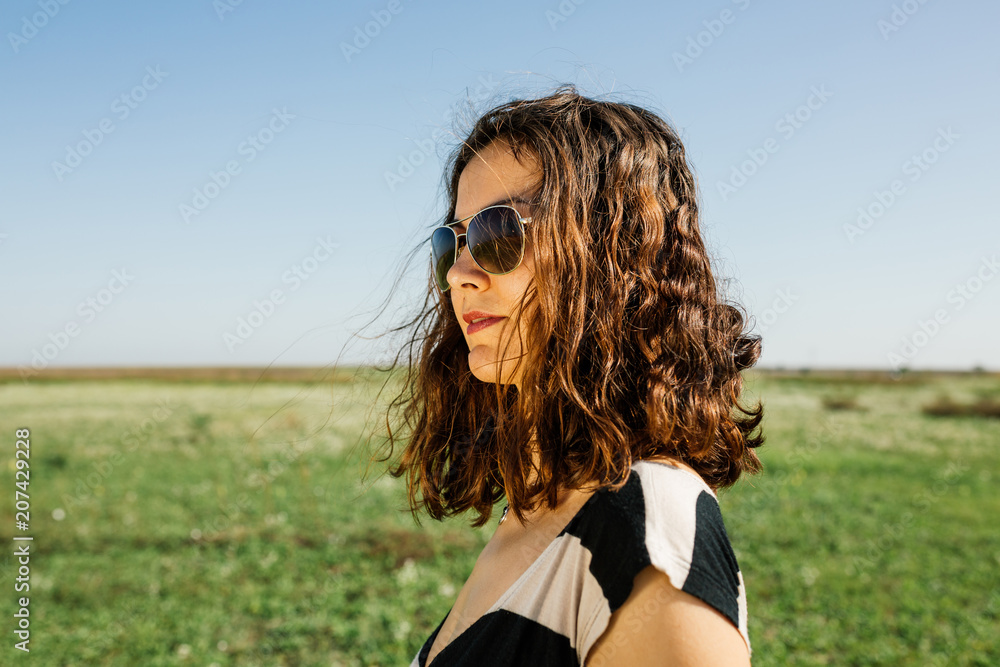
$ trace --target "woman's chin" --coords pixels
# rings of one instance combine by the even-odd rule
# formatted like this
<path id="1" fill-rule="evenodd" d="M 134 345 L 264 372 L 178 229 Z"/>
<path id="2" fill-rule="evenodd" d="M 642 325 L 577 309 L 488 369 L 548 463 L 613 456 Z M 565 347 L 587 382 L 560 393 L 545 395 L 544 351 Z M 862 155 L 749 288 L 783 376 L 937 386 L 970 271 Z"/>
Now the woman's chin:
<path id="1" fill-rule="evenodd" d="M 491 363 L 476 365 L 470 363 L 470 369 L 474 377 L 483 382 L 494 383 L 498 381 L 498 375 L 496 365 L 495 363 Z"/>
<path id="2" fill-rule="evenodd" d="M 469 364 L 470 370 L 474 377 L 483 382 L 509 384 L 516 381 L 514 380 L 516 360 L 507 361 L 503 364 L 502 377 L 500 366 L 494 358 L 477 358 L 476 349 L 469 354 Z"/>

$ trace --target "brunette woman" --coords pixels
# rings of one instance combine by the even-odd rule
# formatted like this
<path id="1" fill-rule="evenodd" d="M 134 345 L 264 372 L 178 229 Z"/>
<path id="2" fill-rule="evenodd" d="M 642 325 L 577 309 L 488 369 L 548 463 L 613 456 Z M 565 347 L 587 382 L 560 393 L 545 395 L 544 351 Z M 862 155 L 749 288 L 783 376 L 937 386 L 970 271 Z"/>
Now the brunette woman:
<path id="1" fill-rule="evenodd" d="M 394 406 L 402 410 L 406 445 L 390 473 L 407 477 L 411 509 L 424 508 L 435 520 L 472 511 L 475 526 L 484 526 L 501 497 L 507 502 L 496 529 L 450 609 L 413 659 L 413 666 L 492 665 L 749 665 L 746 592 L 715 493 L 761 467 L 756 454 L 763 406 L 741 406 L 742 371 L 757 362 L 761 340 L 745 335 L 742 311 L 722 301 L 700 231 L 696 184 L 677 133 L 659 116 L 636 105 L 587 98 L 564 85 L 545 97 L 512 101 L 485 112 L 448 162 L 449 207 L 445 220 L 432 231 L 428 304 L 411 345 L 412 369 Z"/>

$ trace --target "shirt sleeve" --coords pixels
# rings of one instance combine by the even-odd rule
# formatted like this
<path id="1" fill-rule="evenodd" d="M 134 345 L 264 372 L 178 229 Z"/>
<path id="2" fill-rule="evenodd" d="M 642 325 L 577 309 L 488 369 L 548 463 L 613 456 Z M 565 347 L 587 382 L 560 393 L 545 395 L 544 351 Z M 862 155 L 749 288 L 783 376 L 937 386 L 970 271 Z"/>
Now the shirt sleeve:
<path id="1" fill-rule="evenodd" d="M 611 495 L 602 514 L 588 529 L 586 539 L 592 554 L 591 569 L 604 592 L 603 598 L 580 611 L 577 649 L 581 664 L 609 624 L 611 615 L 624 604 L 632 589 L 635 576 L 650 564 L 667 575 L 677 588 L 702 600 L 723 614 L 740 632 L 750 652 L 745 593 L 742 576 L 725 527 L 716 497 L 709 487 L 693 473 L 664 463 L 638 462 L 625 486 L 616 494 Z"/>

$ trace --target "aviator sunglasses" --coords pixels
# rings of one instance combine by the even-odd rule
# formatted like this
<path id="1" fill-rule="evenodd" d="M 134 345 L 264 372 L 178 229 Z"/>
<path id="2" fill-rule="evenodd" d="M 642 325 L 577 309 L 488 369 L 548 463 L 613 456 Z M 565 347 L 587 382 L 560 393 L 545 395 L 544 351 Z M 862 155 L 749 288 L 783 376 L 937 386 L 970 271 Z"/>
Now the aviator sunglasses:
<path id="1" fill-rule="evenodd" d="M 525 245 L 525 224 L 531 222 L 531 217 L 522 218 L 517 210 L 509 205 L 496 205 L 485 208 L 473 215 L 435 228 L 430 236 L 432 269 L 439 289 L 444 292 L 450 288 L 447 279 L 447 273 L 456 262 L 462 245 L 467 245 L 473 260 L 485 272 L 492 275 L 503 275 L 514 271 L 523 260 Z M 457 234 L 451 226 L 470 220 L 465 233 Z"/>

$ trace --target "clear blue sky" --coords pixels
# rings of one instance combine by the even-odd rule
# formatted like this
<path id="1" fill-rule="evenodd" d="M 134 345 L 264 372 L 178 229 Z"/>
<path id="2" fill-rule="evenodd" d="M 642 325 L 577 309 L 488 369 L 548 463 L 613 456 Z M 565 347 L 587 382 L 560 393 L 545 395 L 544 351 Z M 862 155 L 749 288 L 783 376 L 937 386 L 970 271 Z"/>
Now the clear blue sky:
<path id="1" fill-rule="evenodd" d="M 204 0 L 170 3 L 11 1 L 0 7 L 0 79 L 4 93 L 0 99 L 0 366 L 29 366 L 33 358 L 53 366 L 326 364 L 385 299 L 398 265 L 444 210 L 440 173 L 450 142 L 430 140 L 456 127 L 466 100 L 478 112 L 513 95 L 535 95 L 565 81 L 587 94 L 642 104 L 664 115 L 679 129 L 701 185 L 704 233 L 733 296 L 750 309 L 764 338 L 762 365 L 889 368 L 893 355 L 913 368 L 1000 368 L 1000 222 L 995 201 L 1000 173 L 1000 47 L 995 34 L 1000 14 L 997 2 L 894 1 L 653 3 L 563 2 L 449 3 L 391 2 L 331 3 Z M 226 337 L 277 289 L 280 298 L 243 343 L 227 344 Z M 394 294 L 389 314 L 401 313 L 423 282 L 423 246 L 407 282 Z M 362 361 L 379 352 L 371 341 L 355 340 L 344 359 Z M 343 50 L 366 26 L 375 35 L 350 54 Z M 399 183 L 386 183 L 403 161 L 413 168 Z M 858 225 L 859 208 L 875 214 Z"/>

